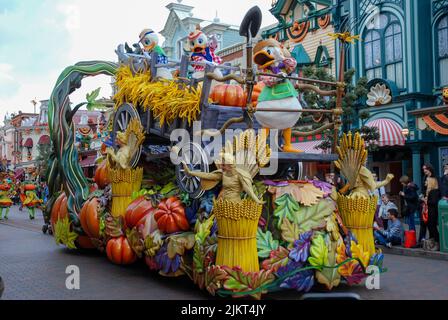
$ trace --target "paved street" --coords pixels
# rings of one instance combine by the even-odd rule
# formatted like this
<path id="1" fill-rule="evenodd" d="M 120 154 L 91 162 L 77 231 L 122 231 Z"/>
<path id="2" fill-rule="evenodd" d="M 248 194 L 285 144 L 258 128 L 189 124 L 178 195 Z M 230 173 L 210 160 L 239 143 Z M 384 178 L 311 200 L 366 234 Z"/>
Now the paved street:
<path id="1" fill-rule="evenodd" d="M 166 279 L 148 271 L 143 263 L 129 267 L 122 267 L 111 264 L 106 257 L 96 252 L 90 253 L 71 252 L 55 245 L 52 237 L 41 232 L 43 221 L 40 212 L 36 221 L 29 221 L 26 211 L 20 213 L 15 207 L 11 212 L 9 221 L 0 221 L 0 274 L 5 282 L 5 292 L 3 298 L 7 300 L 50 299 L 75 300 L 79 299 L 100 300 L 108 299 L 129 300 L 161 299 L 178 300 L 195 300 L 210 299 L 209 295 L 199 290 L 187 279 Z M 362 286 L 355 288 L 340 287 L 336 292 L 355 292 L 365 299 L 448 299 L 448 274 L 448 262 L 401 256 L 386 255 L 385 266 L 390 270 L 381 277 L 381 291 L 369 291 Z M 65 288 L 65 270 L 68 265 L 78 265 L 81 271 L 81 291 L 70 291 Z M 283 292 L 268 296 L 267 299 L 299 299 L 300 295 L 293 292 Z"/>

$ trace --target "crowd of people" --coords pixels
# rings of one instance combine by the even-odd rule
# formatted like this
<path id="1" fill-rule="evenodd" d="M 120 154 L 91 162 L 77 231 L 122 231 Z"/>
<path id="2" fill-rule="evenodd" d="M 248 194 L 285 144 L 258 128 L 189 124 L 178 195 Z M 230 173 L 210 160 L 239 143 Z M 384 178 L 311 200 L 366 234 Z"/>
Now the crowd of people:
<path id="1" fill-rule="evenodd" d="M 420 188 L 409 177 L 405 176 L 401 177 L 400 182 L 403 188 L 399 195 L 403 199 L 404 207 L 401 211 L 401 216 L 405 219 L 403 224 L 399 218 L 400 216 L 397 205 L 391 201 L 390 196 L 383 190 L 377 191 L 381 196 L 376 215 L 374 226 L 376 243 L 390 247 L 403 244 L 404 240 L 405 229 L 404 224 L 408 226 L 408 231 L 413 232 L 417 231 L 415 219 L 418 216 L 420 223 L 420 228 L 417 242 L 414 248 L 422 248 L 428 251 L 440 251 L 440 236 L 438 227 L 439 217 L 439 202 L 443 199 L 448 201 L 448 164 L 443 167 L 443 176 L 439 178 L 436 174 L 433 166 L 427 164 L 423 166 L 424 177 L 424 186 L 419 194 Z"/>

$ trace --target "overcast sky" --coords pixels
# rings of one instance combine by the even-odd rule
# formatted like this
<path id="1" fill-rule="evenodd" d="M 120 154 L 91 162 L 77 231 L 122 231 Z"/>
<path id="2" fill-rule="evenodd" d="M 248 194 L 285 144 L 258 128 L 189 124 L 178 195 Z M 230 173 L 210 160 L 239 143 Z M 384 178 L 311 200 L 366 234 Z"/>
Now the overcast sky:
<path id="1" fill-rule="evenodd" d="M 5 114 L 20 111 L 33 112 L 32 99 L 42 100 L 48 99 L 59 75 L 65 67 L 81 61 L 96 60 L 116 61 L 114 51 L 119 43 L 135 43 L 141 30 L 149 27 L 160 33 L 170 12 L 164 7 L 172 1 L 166 0 L 50 0 L 0 0 L 0 125 Z M 211 21 L 217 13 L 222 22 L 239 25 L 247 10 L 256 4 L 262 9 L 264 17 L 263 26 L 269 25 L 275 22 L 275 18 L 270 14 L 271 0 L 183 0 L 183 4 L 194 6 L 194 16 Z M 111 93 L 109 84 L 110 80 L 107 76 L 83 80 L 83 87 L 72 95 L 73 103 L 84 101 L 85 94 L 99 87 L 103 87 L 101 95 L 107 98 Z"/>

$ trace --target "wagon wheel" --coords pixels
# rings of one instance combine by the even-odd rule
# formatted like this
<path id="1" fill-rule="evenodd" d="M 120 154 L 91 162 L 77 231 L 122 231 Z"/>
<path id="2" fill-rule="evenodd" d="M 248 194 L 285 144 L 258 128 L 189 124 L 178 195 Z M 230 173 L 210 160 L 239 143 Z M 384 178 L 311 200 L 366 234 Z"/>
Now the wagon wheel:
<path id="1" fill-rule="evenodd" d="M 127 129 L 128 125 L 132 119 L 137 119 L 141 122 L 140 117 L 135 107 L 132 104 L 126 103 L 119 107 L 115 113 L 113 125 L 113 135 L 115 140 L 117 132 L 123 132 Z M 141 156 L 143 147 L 141 145 L 139 149 L 134 156 L 131 161 L 131 166 L 133 167 L 137 166 Z M 115 143 L 114 148 L 116 150 L 120 149 L 117 143 Z"/>
<path id="2" fill-rule="evenodd" d="M 182 162 L 186 163 L 191 171 L 199 171 L 207 173 L 209 172 L 209 164 L 207 155 L 201 146 L 195 143 L 191 143 L 182 148 L 180 158 Z M 201 182 L 199 178 L 190 176 L 186 174 L 184 169 L 182 163 L 176 167 L 176 176 L 178 185 L 182 191 L 187 192 L 192 199 L 197 199 L 203 196 L 205 192 L 201 187 Z"/>

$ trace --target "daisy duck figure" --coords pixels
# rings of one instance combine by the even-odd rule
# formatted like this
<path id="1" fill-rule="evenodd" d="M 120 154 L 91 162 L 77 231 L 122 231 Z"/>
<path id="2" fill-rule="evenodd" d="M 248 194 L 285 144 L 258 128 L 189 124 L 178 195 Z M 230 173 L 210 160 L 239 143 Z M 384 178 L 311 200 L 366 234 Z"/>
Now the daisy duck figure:
<path id="1" fill-rule="evenodd" d="M 208 38 L 201 30 L 199 24 L 195 31 L 191 32 L 188 37 L 190 49 L 192 53 L 191 57 L 191 61 L 196 62 L 206 62 L 217 65 L 222 65 L 222 59 L 214 53 L 218 47 L 218 42 L 215 35 L 213 35 Z M 195 72 L 193 75 L 193 78 L 203 78 L 204 74 L 205 66 L 199 65 L 193 65 Z M 216 68 L 215 72 L 218 76 L 222 76 L 222 73 Z"/>
<path id="2" fill-rule="evenodd" d="M 266 138 L 269 134 L 270 129 L 283 130 L 283 141 L 284 139 L 283 151 L 289 153 L 299 153 L 304 151 L 294 149 L 292 145 L 292 128 L 301 117 L 300 111 L 302 107 L 298 99 L 298 93 L 289 79 L 266 76 L 260 76 L 259 80 L 264 82 L 266 86 L 260 94 L 258 101 L 257 109 L 282 109 L 283 112 L 261 111 L 255 113 L 256 120 L 261 124 Z M 287 76 L 294 72 L 297 65 L 296 61 L 287 50 L 283 48 L 279 42 L 273 39 L 270 39 L 259 42 L 254 49 L 254 61 L 263 73 Z"/>

